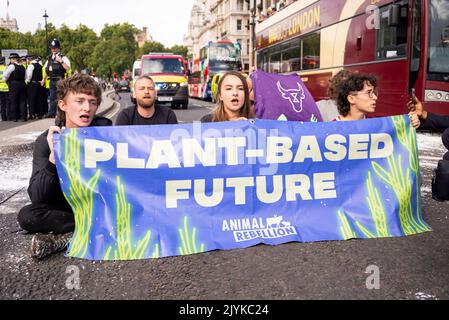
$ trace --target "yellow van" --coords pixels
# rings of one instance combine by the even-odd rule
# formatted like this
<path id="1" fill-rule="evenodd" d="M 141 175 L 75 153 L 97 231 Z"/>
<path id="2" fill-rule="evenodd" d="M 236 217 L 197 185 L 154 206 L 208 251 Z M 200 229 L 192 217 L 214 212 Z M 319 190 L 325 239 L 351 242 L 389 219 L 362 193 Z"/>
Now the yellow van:
<path id="1" fill-rule="evenodd" d="M 170 103 L 172 107 L 180 107 L 183 109 L 187 109 L 189 100 L 188 89 L 188 74 L 187 61 L 182 56 L 169 53 L 150 53 L 141 57 L 141 75 L 148 75 L 154 80 L 157 92 L 157 103 Z"/>

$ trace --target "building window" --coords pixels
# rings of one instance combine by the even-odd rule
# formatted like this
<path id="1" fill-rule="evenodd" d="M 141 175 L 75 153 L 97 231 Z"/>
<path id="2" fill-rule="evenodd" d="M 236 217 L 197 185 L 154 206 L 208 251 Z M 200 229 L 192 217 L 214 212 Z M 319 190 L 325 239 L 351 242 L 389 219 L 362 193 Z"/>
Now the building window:
<path id="1" fill-rule="evenodd" d="M 243 20 L 239 19 L 237 21 L 237 30 L 240 31 L 242 30 L 242 21 Z"/>
<path id="2" fill-rule="evenodd" d="M 237 0 L 237 10 L 240 11 L 244 11 L 244 0 Z"/>
<path id="3" fill-rule="evenodd" d="M 250 53 L 250 41 L 251 40 L 247 39 L 247 55 L 251 54 Z"/>

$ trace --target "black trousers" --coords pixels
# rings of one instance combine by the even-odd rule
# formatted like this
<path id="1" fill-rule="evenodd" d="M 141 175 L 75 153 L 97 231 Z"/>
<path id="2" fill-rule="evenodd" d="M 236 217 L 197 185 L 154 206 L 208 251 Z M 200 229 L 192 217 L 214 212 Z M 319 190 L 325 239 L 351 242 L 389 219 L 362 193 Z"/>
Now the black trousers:
<path id="1" fill-rule="evenodd" d="M 47 114 L 48 110 L 48 98 L 49 90 L 42 86 L 40 86 L 41 93 L 40 94 L 41 103 L 40 104 L 40 109 L 38 112 L 38 116 L 41 117 Z"/>
<path id="2" fill-rule="evenodd" d="M 7 92 L 0 92 L 0 105 L 1 117 L 2 121 L 6 121 L 8 120 L 9 102 L 9 93 Z"/>
<path id="3" fill-rule="evenodd" d="M 31 233 L 47 233 L 62 234 L 74 231 L 75 225 L 74 216 L 72 212 L 69 212 L 63 209 L 45 204 L 32 204 L 22 208 L 19 212 L 18 217 L 18 221 L 21 228 Z"/>
<path id="4" fill-rule="evenodd" d="M 30 116 L 38 116 L 42 108 L 41 106 L 42 100 L 43 99 L 39 96 L 43 93 L 42 92 L 40 83 L 36 82 L 31 82 L 28 87 L 28 100 L 29 110 Z"/>
<path id="5" fill-rule="evenodd" d="M 447 128 L 442 134 L 442 140 L 443 144 L 446 148 L 448 151 L 449 149 L 449 128 Z M 447 151 L 443 157 L 443 159 L 444 159 L 449 161 L 449 150 L 448 152 Z"/>
<path id="6" fill-rule="evenodd" d="M 10 110 L 9 115 L 11 119 L 9 120 L 17 120 L 20 118 L 26 121 L 27 117 L 26 92 L 25 85 L 23 81 L 9 81 L 9 88 Z"/>

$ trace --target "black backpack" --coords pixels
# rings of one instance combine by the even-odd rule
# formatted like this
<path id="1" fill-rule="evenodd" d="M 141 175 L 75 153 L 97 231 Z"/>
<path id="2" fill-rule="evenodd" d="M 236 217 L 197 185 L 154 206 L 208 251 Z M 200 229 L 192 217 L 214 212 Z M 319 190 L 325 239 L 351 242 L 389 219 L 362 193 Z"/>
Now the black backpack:
<path id="1" fill-rule="evenodd" d="M 442 201 L 449 200 L 449 160 L 440 160 L 437 167 L 434 171 L 434 175 L 432 179 L 432 198 L 438 201 Z"/>

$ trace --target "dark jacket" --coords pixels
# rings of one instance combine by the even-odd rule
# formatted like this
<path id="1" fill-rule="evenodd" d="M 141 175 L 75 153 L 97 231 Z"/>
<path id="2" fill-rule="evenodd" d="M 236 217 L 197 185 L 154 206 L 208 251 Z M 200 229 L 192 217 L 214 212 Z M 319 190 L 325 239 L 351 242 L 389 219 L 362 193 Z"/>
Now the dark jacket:
<path id="1" fill-rule="evenodd" d="M 49 161 L 50 149 L 47 141 L 48 129 L 37 138 L 34 146 L 32 175 L 29 182 L 28 193 L 33 204 L 49 204 L 59 208 L 64 211 L 72 211 L 68 203 L 63 194 L 60 184 L 58 175 L 56 170 L 56 166 Z M 101 117 L 96 117 L 90 126 L 111 126 L 112 124 L 111 120 Z"/>
<path id="2" fill-rule="evenodd" d="M 427 118 L 425 121 L 421 122 L 421 127 L 419 128 L 426 130 L 430 130 L 440 132 L 442 132 L 448 128 L 449 128 L 449 116 L 445 115 L 440 115 L 429 112 L 428 113 Z"/>

